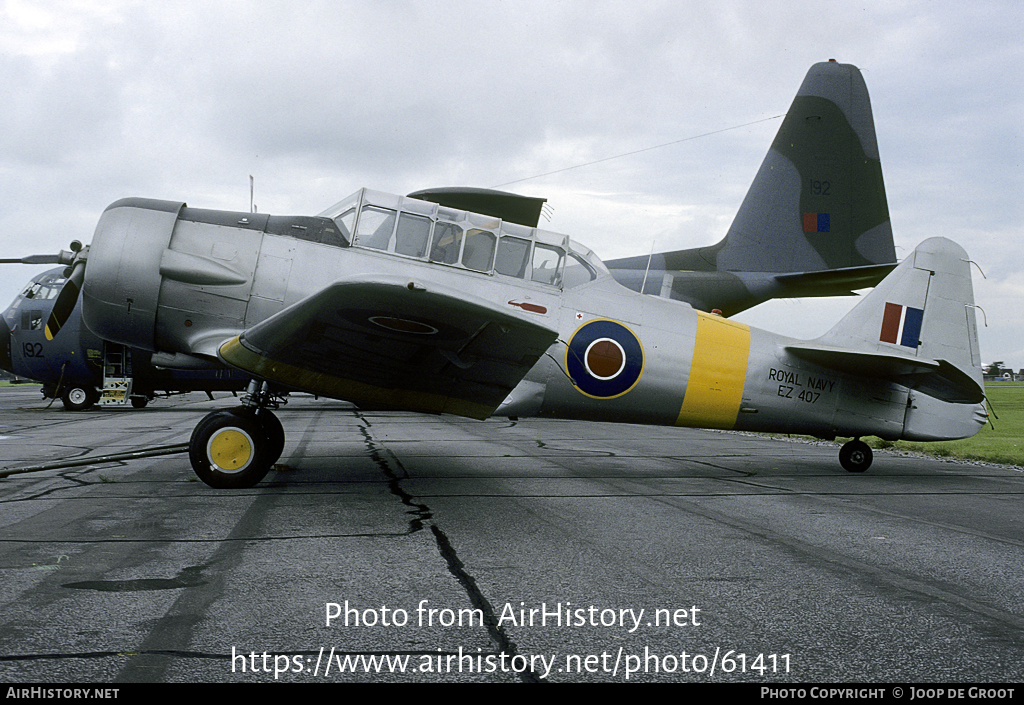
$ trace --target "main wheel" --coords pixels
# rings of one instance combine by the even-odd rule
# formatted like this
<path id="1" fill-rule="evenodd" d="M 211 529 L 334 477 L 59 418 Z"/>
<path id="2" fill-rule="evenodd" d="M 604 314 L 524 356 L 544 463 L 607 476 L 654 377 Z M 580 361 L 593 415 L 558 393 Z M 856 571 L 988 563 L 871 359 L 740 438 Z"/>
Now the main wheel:
<path id="1" fill-rule="evenodd" d="M 842 467 L 848 471 L 857 473 L 866 471 L 871 464 L 873 459 L 873 455 L 870 447 L 865 443 L 859 439 L 855 439 L 844 444 L 841 448 L 839 454 L 839 459 Z"/>
<path id="2" fill-rule="evenodd" d="M 266 444 L 265 448 L 266 452 L 265 459 L 269 467 L 273 466 L 282 454 L 286 438 L 282 424 L 273 412 L 264 408 L 259 410 L 244 406 L 239 406 L 224 411 L 232 414 L 248 417 L 255 420 L 262 431 Z"/>
<path id="3" fill-rule="evenodd" d="M 71 411 L 77 411 L 86 409 L 92 406 L 98 398 L 98 394 L 94 391 L 86 387 L 75 385 L 66 389 L 61 398 L 65 409 Z"/>
<path id="4" fill-rule="evenodd" d="M 264 433 L 267 443 L 267 460 L 270 466 L 277 462 L 283 451 L 285 440 L 285 432 L 279 419 L 270 411 L 265 408 L 256 413 L 256 418 Z"/>
<path id="5" fill-rule="evenodd" d="M 266 433 L 253 414 L 241 413 L 237 410 L 222 410 L 207 415 L 195 428 L 189 442 L 189 455 L 192 466 L 198 477 L 209 486 L 220 489 L 252 487 L 265 477 L 276 457 L 268 461 L 273 450 Z"/>

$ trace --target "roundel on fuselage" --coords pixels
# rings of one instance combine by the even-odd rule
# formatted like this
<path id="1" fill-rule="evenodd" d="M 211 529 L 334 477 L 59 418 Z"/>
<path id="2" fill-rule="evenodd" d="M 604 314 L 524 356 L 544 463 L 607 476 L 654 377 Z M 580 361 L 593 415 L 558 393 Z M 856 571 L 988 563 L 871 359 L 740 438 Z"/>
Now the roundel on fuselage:
<path id="1" fill-rule="evenodd" d="M 567 345 L 565 363 L 566 370 L 578 389 L 586 395 L 598 398 L 614 398 L 631 390 L 639 380 L 643 370 L 644 358 L 642 346 L 636 335 L 624 325 L 608 319 L 597 319 L 585 323 L 574 332 Z"/>

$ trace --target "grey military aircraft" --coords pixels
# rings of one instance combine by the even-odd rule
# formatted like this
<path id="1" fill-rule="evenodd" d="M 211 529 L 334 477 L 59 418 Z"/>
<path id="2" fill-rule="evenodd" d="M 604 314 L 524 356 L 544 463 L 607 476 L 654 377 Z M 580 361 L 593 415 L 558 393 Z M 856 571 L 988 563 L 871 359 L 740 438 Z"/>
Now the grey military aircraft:
<path id="1" fill-rule="evenodd" d="M 280 391 L 301 390 L 366 406 L 471 417 L 542 415 L 574 419 L 808 434 L 824 438 L 853 437 L 839 452 L 841 465 L 852 472 L 865 471 L 873 457 L 861 436 L 930 440 L 973 436 L 986 421 L 970 272 L 964 251 L 952 241 L 934 238 L 923 243 L 830 331 L 815 341 L 801 341 L 754 329 L 666 296 L 651 296 L 622 286 L 592 251 L 568 237 L 497 216 L 363 188 L 318 216 L 281 217 L 190 208 L 180 202 L 133 198 L 112 203 L 101 216 L 91 245 L 74 254 L 66 297 L 76 296 L 81 283 L 83 321 L 104 339 L 155 352 L 165 362 L 185 367 L 218 360 L 252 377 L 241 407 L 213 412 L 198 423 L 190 439 L 190 461 L 199 478 L 215 488 L 248 487 L 260 481 L 282 454 L 286 436 L 273 411 Z M 848 210 L 832 210 L 830 221 L 856 216 Z M 798 199 L 787 176 L 782 197 Z M 816 186 L 800 177 L 798 192 Z M 47 328 L 58 330 L 63 321 L 56 315 Z"/>
<path id="2" fill-rule="evenodd" d="M 192 370 L 162 368 L 152 352 L 131 348 L 103 340 L 81 325 L 81 304 L 78 300 L 58 332 L 47 335 L 46 326 L 66 280 L 64 266 L 36 275 L 0 316 L 0 368 L 21 377 L 41 382 L 44 398 L 60 398 L 66 410 L 76 411 L 88 408 L 98 403 L 102 406 L 131 405 L 136 408 L 145 407 L 157 394 L 196 391 L 242 391 L 249 380 L 237 371 L 218 364 Z M 36 256 L 35 260 L 56 261 L 60 256 Z"/>

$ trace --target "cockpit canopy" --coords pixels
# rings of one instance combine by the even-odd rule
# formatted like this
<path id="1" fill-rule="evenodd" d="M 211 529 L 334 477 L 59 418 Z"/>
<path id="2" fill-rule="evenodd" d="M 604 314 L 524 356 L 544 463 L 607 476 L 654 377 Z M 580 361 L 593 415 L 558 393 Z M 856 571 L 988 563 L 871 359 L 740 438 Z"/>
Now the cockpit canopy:
<path id="1" fill-rule="evenodd" d="M 347 245 L 369 248 L 473 271 L 517 278 L 562 288 L 571 288 L 590 281 L 608 270 L 596 255 L 563 235 L 504 221 L 498 218 L 449 208 L 419 199 L 384 193 L 364 188 L 319 214 L 333 220 Z"/>
<path id="2" fill-rule="evenodd" d="M 41 300 L 55 299 L 59 294 L 66 280 L 66 279 L 61 273 L 64 269 L 58 268 L 47 272 L 34 278 L 22 292 L 21 296 L 26 299 Z"/>

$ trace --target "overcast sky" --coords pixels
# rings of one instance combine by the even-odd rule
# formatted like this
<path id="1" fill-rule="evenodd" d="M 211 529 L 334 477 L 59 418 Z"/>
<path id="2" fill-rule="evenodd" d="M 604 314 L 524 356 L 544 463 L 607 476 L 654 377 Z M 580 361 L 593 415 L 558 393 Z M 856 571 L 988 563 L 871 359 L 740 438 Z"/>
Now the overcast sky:
<path id="1" fill-rule="evenodd" d="M 493 187 L 526 178 L 505 189 L 548 198 L 554 212 L 542 227 L 570 235 L 606 258 L 712 244 L 722 239 L 809 66 L 830 58 L 861 67 L 870 91 L 897 250 L 902 258 L 927 236 L 942 235 L 962 243 L 987 277 L 975 276 L 976 298 L 988 317 L 981 334 L 982 358 L 1024 368 L 1024 170 L 1024 4 L 1019 0 L 963 2 L 559 2 L 555 1 L 259 2 L 165 2 L 4 0 L 0 14 L 0 251 L 10 256 L 59 251 L 75 238 L 88 243 L 100 213 L 110 203 L 127 195 L 182 200 L 195 207 L 249 210 L 249 174 L 255 176 L 257 209 L 274 214 L 315 214 L 362 186 L 398 193 L 439 186 Z M 745 322 L 796 337 L 813 338 L 831 327 L 854 302 L 846 299 L 769 302 L 737 317 Z M 6 305 L 39 267 L 7 266 L 0 270 L 0 305 Z M 538 178 L 528 177 L 639 150 L 647 151 Z"/>

